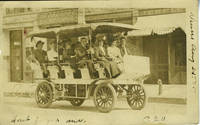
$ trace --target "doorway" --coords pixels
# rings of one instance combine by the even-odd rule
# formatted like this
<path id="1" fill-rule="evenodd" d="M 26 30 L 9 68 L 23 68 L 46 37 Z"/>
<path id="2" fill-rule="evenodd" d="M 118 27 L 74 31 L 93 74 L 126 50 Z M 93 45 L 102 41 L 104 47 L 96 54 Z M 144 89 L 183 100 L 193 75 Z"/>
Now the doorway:
<path id="1" fill-rule="evenodd" d="M 10 31 L 10 78 L 11 82 L 20 82 L 23 78 L 23 57 L 22 40 L 22 30 L 12 30 L 14 31 Z"/>
<path id="2" fill-rule="evenodd" d="M 150 57 L 150 65 L 151 77 L 145 83 L 156 84 L 158 79 L 162 79 L 162 80 L 164 84 L 168 84 L 168 49 L 168 39 L 167 35 L 163 35 L 159 36 L 158 35 L 156 36 L 147 36 L 143 38 L 143 52 L 144 56 Z"/>

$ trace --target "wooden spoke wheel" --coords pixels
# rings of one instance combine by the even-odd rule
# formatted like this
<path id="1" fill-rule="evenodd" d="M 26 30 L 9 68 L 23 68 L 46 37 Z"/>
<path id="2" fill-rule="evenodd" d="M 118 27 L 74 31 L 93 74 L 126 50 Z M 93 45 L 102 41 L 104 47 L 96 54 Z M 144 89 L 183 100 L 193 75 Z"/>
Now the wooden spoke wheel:
<path id="1" fill-rule="evenodd" d="M 84 100 L 85 99 L 78 99 L 74 98 L 76 99 L 71 99 L 70 102 L 73 106 L 81 106 L 83 104 Z"/>
<path id="2" fill-rule="evenodd" d="M 107 83 L 101 83 L 103 84 L 99 84 L 95 89 L 94 94 L 94 103 L 97 108 L 100 112 L 102 112 L 107 113 L 105 112 L 110 112 L 113 108 L 117 99 L 117 98 L 115 90 L 111 84 Z"/>
<path id="3" fill-rule="evenodd" d="M 146 99 L 145 92 L 142 86 L 140 85 L 130 85 L 132 86 L 128 86 L 127 97 L 127 101 L 130 107 L 135 110 L 140 110 L 144 107 Z"/>
<path id="4" fill-rule="evenodd" d="M 53 97 L 53 92 L 49 84 L 45 83 L 41 83 L 37 86 L 36 90 L 35 95 L 36 102 L 39 107 L 45 108 L 49 107 L 52 103 Z"/>

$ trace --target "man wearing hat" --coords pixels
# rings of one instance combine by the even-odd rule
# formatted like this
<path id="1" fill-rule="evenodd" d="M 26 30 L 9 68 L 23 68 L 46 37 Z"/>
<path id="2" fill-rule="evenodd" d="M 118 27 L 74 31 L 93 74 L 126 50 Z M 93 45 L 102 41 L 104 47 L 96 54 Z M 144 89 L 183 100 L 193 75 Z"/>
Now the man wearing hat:
<path id="1" fill-rule="evenodd" d="M 48 58 L 47 60 L 47 52 L 42 49 L 43 48 L 43 44 L 45 44 L 41 41 L 38 41 L 36 44 L 36 48 L 33 52 L 35 59 L 40 63 L 41 67 L 42 71 L 43 69 L 43 73 L 44 77 L 47 77 L 48 76 L 47 69 L 44 63 L 47 62 Z"/>
<path id="2" fill-rule="evenodd" d="M 37 60 L 40 64 L 43 63 L 45 63 L 47 60 L 47 52 L 42 49 L 44 44 L 42 41 L 38 41 L 36 44 L 36 49 L 34 51 L 34 55 Z"/>
<path id="3" fill-rule="evenodd" d="M 77 65 L 78 63 L 79 67 L 83 67 L 86 63 L 88 68 L 91 78 L 92 76 L 92 78 L 94 77 L 93 74 L 95 71 L 92 61 L 91 62 L 90 58 L 89 54 L 90 55 L 93 53 L 92 50 L 93 49 L 88 46 L 87 38 L 83 37 L 80 39 L 80 43 L 79 43 L 75 45 L 75 49 L 74 50 L 76 59 L 75 60 L 77 61 L 75 61 Z"/>

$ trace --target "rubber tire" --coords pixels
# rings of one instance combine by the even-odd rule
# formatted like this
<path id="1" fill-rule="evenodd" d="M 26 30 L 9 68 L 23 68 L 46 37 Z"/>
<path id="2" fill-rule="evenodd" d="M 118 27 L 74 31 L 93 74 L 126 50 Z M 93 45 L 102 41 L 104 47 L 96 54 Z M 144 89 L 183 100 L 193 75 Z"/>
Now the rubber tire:
<path id="1" fill-rule="evenodd" d="M 117 100 L 117 96 L 116 92 L 114 88 L 111 84 L 107 83 L 102 83 L 100 84 L 96 87 L 94 92 L 94 96 L 93 100 L 96 107 L 100 112 L 107 113 L 111 111 L 114 107 Z M 109 108 L 105 108 L 107 109 L 98 106 L 96 99 L 97 97 L 96 96 L 99 89 L 103 87 L 108 87 L 110 90 L 112 94 L 112 99 L 113 99 L 112 104 Z"/>
<path id="2" fill-rule="evenodd" d="M 141 85 L 132 85 L 135 86 L 140 86 L 140 87 L 142 90 L 144 94 L 144 97 L 143 102 L 141 106 L 137 107 L 131 104 L 130 99 L 127 92 L 127 102 L 130 107 L 134 110 L 139 110 L 143 109 L 146 103 L 146 95 L 144 89 Z"/>
<path id="3" fill-rule="evenodd" d="M 42 108 L 47 108 L 52 104 L 53 100 L 53 92 L 51 87 L 48 83 L 42 82 L 44 83 L 40 83 L 37 87 L 35 93 L 35 99 L 38 106 Z M 37 93 L 38 93 L 39 89 L 41 86 L 46 86 L 46 87 L 49 91 L 49 99 L 47 103 L 45 104 L 41 104 L 39 101 Z"/>

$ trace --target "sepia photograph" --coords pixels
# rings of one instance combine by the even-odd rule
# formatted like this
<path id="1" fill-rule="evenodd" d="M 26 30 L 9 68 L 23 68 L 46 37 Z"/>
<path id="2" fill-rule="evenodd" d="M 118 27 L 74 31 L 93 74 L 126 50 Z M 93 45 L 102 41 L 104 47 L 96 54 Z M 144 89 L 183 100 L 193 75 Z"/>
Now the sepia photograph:
<path id="1" fill-rule="evenodd" d="M 105 7 L 93 6 L 89 4 L 86 6 L 77 6 L 73 4 L 69 7 L 64 7 L 64 2 L 62 7 L 52 5 L 43 7 L 29 6 L 24 6 L 4 4 L 0 2 L 0 39 L 1 90 L 0 125 L 111 125 L 135 125 L 198 124 L 198 44 L 198 31 L 197 33 L 198 21 L 197 2 L 193 1 L 196 6 L 192 10 L 191 6 L 175 7 L 155 7 L 125 6 L 120 7 L 109 4 Z"/>

